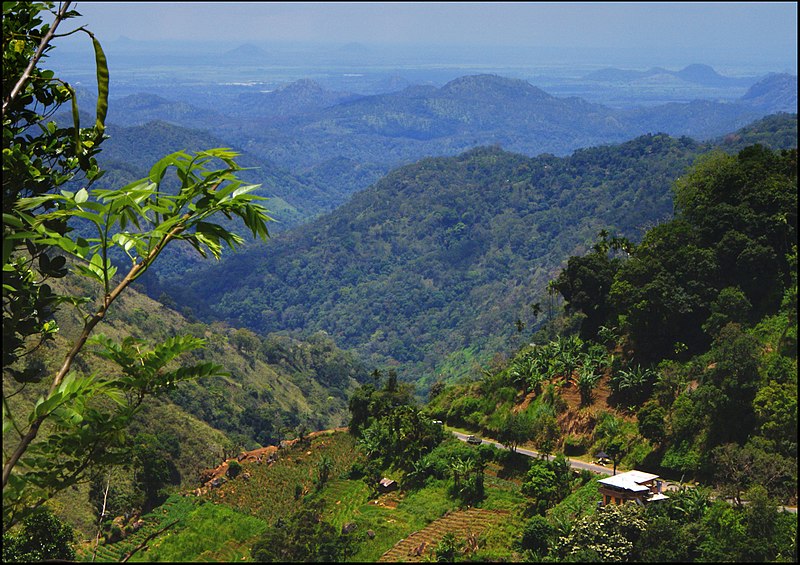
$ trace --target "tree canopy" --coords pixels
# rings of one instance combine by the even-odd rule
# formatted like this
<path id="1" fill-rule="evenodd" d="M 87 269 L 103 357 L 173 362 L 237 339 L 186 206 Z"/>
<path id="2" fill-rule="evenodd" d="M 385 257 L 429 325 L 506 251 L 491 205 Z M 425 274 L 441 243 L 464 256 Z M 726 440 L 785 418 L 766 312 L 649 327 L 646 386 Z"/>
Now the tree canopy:
<path id="1" fill-rule="evenodd" d="M 219 258 L 224 246 L 237 246 L 245 240 L 216 221 L 215 216 L 236 217 L 255 236 L 266 240 L 269 216 L 250 186 L 237 178 L 236 154 L 228 149 L 212 149 L 192 155 L 179 151 L 160 159 L 146 177 L 121 188 L 102 188 L 102 174 L 94 159 L 104 138 L 109 72 L 101 46 L 88 30 L 95 48 L 98 89 L 96 121 L 92 128 L 80 128 L 75 90 L 42 67 L 46 54 L 53 49 L 56 28 L 65 20 L 78 16 L 65 2 L 55 12 L 53 2 L 3 4 L 3 229 L 3 324 L 4 386 L 3 421 L 4 443 L 3 496 L 4 531 L 57 492 L 84 479 L 94 467 L 122 462 L 127 452 L 126 430 L 145 399 L 170 389 L 183 380 L 226 373 L 221 366 L 210 362 L 178 366 L 174 361 L 185 352 L 204 346 L 204 339 L 179 335 L 153 346 L 127 336 L 120 343 L 94 332 L 118 297 L 149 268 L 168 244 L 181 239 L 203 254 Z M 52 317 L 56 307 L 68 304 L 79 308 L 84 322 L 77 336 L 71 337 L 62 362 L 54 370 L 27 363 L 26 355 L 57 335 L 58 327 Z M 83 374 L 76 361 L 87 343 L 96 348 L 96 353 L 118 367 L 116 372 Z M 88 296 L 55 290 L 48 278 L 83 277 L 90 282 Z M 61 129 L 52 118 L 59 106 L 71 102 L 73 124 Z M 65 190 L 62 185 L 83 175 L 87 183 L 77 191 Z M 176 189 L 170 191 L 170 173 L 177 179 Z M 48 12 L 53 16 L 52 24 L 42 22 Z"/>

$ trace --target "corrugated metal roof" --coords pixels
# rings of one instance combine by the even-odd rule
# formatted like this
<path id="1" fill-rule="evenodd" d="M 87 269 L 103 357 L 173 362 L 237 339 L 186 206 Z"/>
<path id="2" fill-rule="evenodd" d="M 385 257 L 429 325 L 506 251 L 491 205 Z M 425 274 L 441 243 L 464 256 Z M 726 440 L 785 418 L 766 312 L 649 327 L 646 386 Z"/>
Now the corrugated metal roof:
<path id="1" fill-rule="evenodd" d="M 633 470 L 627 472 L 618 474 L 599 481 L 602 484 L 635 492 L 643 492 L 649 490 L 649 488 L 641 484 L 656 479 L 660 476 L 640 471 Z"/>

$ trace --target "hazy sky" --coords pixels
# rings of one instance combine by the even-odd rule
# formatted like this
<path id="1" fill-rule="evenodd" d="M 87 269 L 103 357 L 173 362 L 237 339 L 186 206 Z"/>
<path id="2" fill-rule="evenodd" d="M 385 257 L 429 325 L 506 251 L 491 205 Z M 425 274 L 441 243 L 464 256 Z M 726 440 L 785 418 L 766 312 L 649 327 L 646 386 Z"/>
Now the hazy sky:
<path id="1" fill-rule="evenodd" d="M 76 9 L 84 16 L 80 21 L 105 41 L 112 41 L 122 35 L 136 40 L 280 41 L 360 42 L 365 44 L 388 43 L 502 45 L 663 50 L 677 48 L 715 56 L 742 57 L 796 62 L 797 42 L 797 4 L 793 2 L 650 2 L 642 3 L 620 2 L 481 2 L 469 3 L 447 2 L 285 2 L 77 2 Z"/>
<path id="2" fill-rule="evenodd" d="M 490 2 L 463 3 L 453 2 L 363 2 L 349 3 L 327 2 L 310 3 L 300 2 L 77 2 L 76 6 L 91 29 L 112 39 L 121 35 L 136 39 L 182 39 L 269 40 L 454 43 L 467 43 L 572 46 L 638 45 L 656 42 L 665 44 L 690 43 L 699 47 L 723 45 L 740 48 L 789 48 L 797 43 L 797 4 L 793 2 L 629 3 L 586 2 L 582 3 Z"/>

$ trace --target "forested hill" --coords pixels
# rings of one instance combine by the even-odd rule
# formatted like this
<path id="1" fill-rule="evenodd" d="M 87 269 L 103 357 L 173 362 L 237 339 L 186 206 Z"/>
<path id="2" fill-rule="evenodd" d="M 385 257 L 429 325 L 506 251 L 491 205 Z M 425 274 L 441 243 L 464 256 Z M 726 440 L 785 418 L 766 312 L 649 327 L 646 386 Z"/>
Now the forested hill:
<path id="1" fill-rule="evenodd" d="M 427 159 L 396 170 L 327 216 L 229 258 L 220 264 L 166 283 L 164 289 L 181 304 L 188 304 L 202 317 L 223 319 L 264 333 L 279 330 L 325 330 L 343 347 L 354 347 L 373 364 L 401 362 L 417 369 L 406 376 L 415 380 L 475 354 L 507 350 L 517 342 L 516 319 L 531 325 L 536 321 L 529 306 L 539 301 L 547 314 L 546 286 L 568 256 L 586 251 L 602 228 L 637 241 L 646 228 L 672 216 L 672 184 L 700 154 L 711 149 L 688 138 L 675 139 L 665 135 L 647 135 L 621 145 L 582 150 L 565 159 L 547 155 L 531 158 L 489 147 L 473 150 L 456 157 Z M 783 116 L 784 126 L 796 128 L 796 116 Z"/>
<path id="2" fill-rule="evenodd" d="M 144 125 L 127 127 L 110 125 L 105 133 L 110 137 L 104 144 L 100 160 L 107 173 L 103 183 L 119 186 L 148 175 L 151 166 L 164 156 L 179 150 L 196 151 L 229 146 L 226 142 L 207 131 L 186 128 L 162 121 L 153 121 Z M 244 181 L 262 185 L 259 193 L 271 199 L 270 206 L 276 219 L 287 227 L 329 209 L 332 196 L 312 182 L 303 181 L 275 164 L 240 150 L 241 156 L 236 162 L 247 170 L 240 175 Z"/>
<path id="3" fill-rule="evenodd" d="M 358 161 L 393 165 L 410 162 L 424 156 L 453 155 L 476 146 L 499 143 L 506 149 L 532 156 L 545 152 L 564 156 L 579 148 L 606 143 L 619 143 L 645 133 L 658 131 L 704 139 L 728 132 L 775 111 L 790 111 L 791 107 L 757 107 L 742 101 L 734 104 L 705 101 L 667 104 L 641 110 L 619 110 L 577 98 L 555 97 L 523 80 L 491 75 L 473 75 L 456 79 L 439 88 L 431 86 L 412 86 L 400 92 L 365 97 L 284 119 L 250 118 L 245 121 L 221 125 L 219 132 L 226 139 L 247 137 L 251 151 L 297 172 L 335 157 L 348 157 Z M 783 90 L 788 85 L 768 83 L 762 88 L 769 93 L 775 88 Z"/>
<path id="4" fill-rule="evenodd" d="M 371 185 L 392 168 L 431 156 L 453 156 L 478 146 L 500 144 L 504 149 L 534 157 L 545 152 L 564 157 L 576 149 L 611 143 L 620 143 L 647 133 L 661 132 L 703 140 L 728 133 L 770 113 L 795 110 L 797 97 L 796 76 L 775 75 L 758 82 L 742 99 L 727 103 L 705 100 L 666 104 L 646 108 L 620 109 L 593 103 L 577 97 L 556 97 L 523 80 L 487 74 L 460 77 L 440 87 L 413 85 L 401 91 L 361 97 L 327 90 L 305 79 L 273 92 L 223 97 L 213 96 L 191 105 L 146 94 L 128 96 L 111 105 L 110 123 L 127 126 L 147 124 L 158 119 L 178 126 L 207 129 L 226 146 L 239 149 L 258 160 L 292 173 L 297 191 L 274 192 L 309 218 L 303 192 L 318 190 L 327 198 L 321 203 L 327 210 L 337 206 L 352 193 Z M 321 200 L 312 194 L 308 202 L 317 209 Z M 119 141 L 112 138 L 103 147 L 112 147 Z M 139 151 L 135 144 L 126 151 Z"/>

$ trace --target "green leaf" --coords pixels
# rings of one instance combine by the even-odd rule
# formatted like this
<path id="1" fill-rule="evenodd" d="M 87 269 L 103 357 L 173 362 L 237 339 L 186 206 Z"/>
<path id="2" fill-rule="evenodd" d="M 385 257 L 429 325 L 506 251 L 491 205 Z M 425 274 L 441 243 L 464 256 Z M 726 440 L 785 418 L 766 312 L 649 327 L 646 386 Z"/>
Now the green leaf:
<path id="1" fill-rule="evenodd" d="M 59 391 L 66 394 L 70 392 L 74 389 L 76 382 L 76 372 L 69 372 L 64 378 L 57 389 Z"/>
<path id="2" fill-rule="evenodd" d="M 3 270 L 5 271 L 14 248 L 13 240 L 7 238 L 3 238 L 2 245 L 2 251 L 3 263 L 4 267 Z"/>
<path id="3" fill-rule="evenodd" d="M 7 213 L 3 213 L 3 222 L 4 226 L 8 226 L 20 229 L 24 227 L 24 225 L 20 218 L 14 215 Z"/>
<path id="4" fill-rule="evenodd" d="M 96 108 L 96 127 L 99 136 L 103 134 L 105 127 L 105 122 L 108 106 L 109 82 L 109 71 L 106 57 L 98 40 L 92 34 L 92 39 L 95 52 L 96 71 L 98 88 L 98 96 Z"/>
<path id="5" fill-rule="evenodd" d="M 80 128 L 80 121 L 79 110 L 78 108 L 76 94 L 73 88 L 67 84 L 63 86 L 69 91 L 70 95 L 73 121 L 75 152 L 78 159 L 85 168 L 88 168 L 88 163 L 86 163 L 81 139 Z"/>
<path id="6" fill-rule="evenodd" d="M 104 284 L 104 280 L 101 272 L 96 271 L 94 268 L 84 266 L 84 265 L 77 264 L 73 266 L 78 275 L 80 275 L 97 281 Z"/>
<path id="7" fill-rule="evenodd" d="M 64 399 L 63 395 L 59 390 L 55 390 L 52 395 L 47 398 L 41 397 L 37 401 L 33 411 L 30 415 L 29 419 L 29 423 L 31 423 L 38 418 L 45 417 L 57 407 Z"/>
<path id="8" fill-rule="evenodd" d="M 145 190 L 150 191 L 156 187 L 156 184 L 148 178 L 143 178 L 132 182 L 118 190 L 112 191 L 97 191 L 98 195 L 103 194 L 105 199 L 110 199 L 122 197 L 134 192 Z"/>
<path id="9" fill-rule="evenodd" d="M 123 248 L 127 254 L 134 246 L 137 241 L 128 234 L 124 233 L 119 233 L 112 236 L 112 242 L 118 245 Z"/>
<path id="10" fill-rule="evenodd" d="M 12 429 L 14 425 L 11 415 L 7 413 L 6 407 L 6 403 L 4 403 L 3 406 L 2 419 L 3 417 L 3 436 L 5 437 L 6 433 Z"/>
<path id="11" fill-rule="evenodd" d="M 148 177 L 151 182 L 158 184 L 162 181 L 167 169 L 171 166 L 179 167 L 181 162 L 185 160 L 189 160 L 189 156 L 184 152 L 180 151 L 166 156 L 158 161 L 151 169 Z"/>
<path id="12" fill-rule="evenodd" d="M 34 209 L 49 201 L 56 200 L 63 200 L 63 197 L 55 194 L 46 195 L 37 197 L 24 198 L 20 198 L 15 205 L 15 209 L 21 211 Z"/>
<path id="13" fill-rule="evenodd" d="M 66 216 L 71 217 L 80 217 L 90 221 L 97 226 L 103 226 L 105 222 L 105 218 L 99 214 L 95 214 L 88 212 L 76 210 L 65 214 Z"/>
<path id="14" fill-rule="evenodd" d="M 234 191 L 232 195 L 234 199 L 241 195 L 246 194 L 255 190 L 261 187 L 260 183 L 241 186 Z M 258 198 L 263 198 L 262 196 Z"/>
<path id="15" fill-rule="evenodd" d="M 127 399 L 125 395 L 124 391 L 116 388 L 105 387 L 102 391 L 105 396 L 106 396 L 118 405 L 123 406 L 127 405 Z"/>

